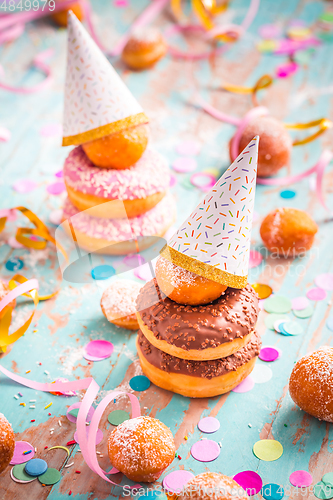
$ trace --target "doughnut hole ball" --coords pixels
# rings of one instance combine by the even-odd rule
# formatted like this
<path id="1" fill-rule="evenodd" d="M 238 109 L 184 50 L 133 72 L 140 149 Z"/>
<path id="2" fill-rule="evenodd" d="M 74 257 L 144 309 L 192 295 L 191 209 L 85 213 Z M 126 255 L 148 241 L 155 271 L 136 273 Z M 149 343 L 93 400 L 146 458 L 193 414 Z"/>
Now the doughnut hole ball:
<path id="1" fill-rule="evenodd" d="M 11 425 L 6 418 L 1 412 L 0 414 L 0 473 L 6 469 L 12 459 L 14 453 L 15 443 L 15 437 Z"/>
<path id="2" fill-rule="evenodd" d="M 247 125 L 240 139 L 237 154 L 239 154 L 245 149 L 247 145 L 256 135 L 260 136 L 259 142 L 258 165 L 257 177 L 269 177 L 275 175 L 282 167 L 289 166 L 292 146 L 292 141 L 290 136 L 283 123 L 270 116 L 262 116 L 254 119 Z M 231 156 L 231 141 L 229 144 L 230 158 Z"/>
<path id="3" fill-rule="evenodd" d="M 67 18 L 68 12 L 70 9 L 81 22 L 84 18 L 84 12 L 80 2 L 73 2 L 73 4 L 72 4 L 63 10 L 61 10 L 52 14 L 52 19 L 61 27 L 67 27 Z M 61 4 L 62 0 L 57 0 L 57 4 Z"/>
<path id="4" fill-rule="evenodd" d="M 142 156 L 148 145 L 149 133 L 148 125 L 144 124 L 140 124 L 118 132 L 114 133 L 98 139 L 82 144 L 82 148 L 90 160 L 97 166 L 102 168 L 117 169 L 125 169 L 130 167 L 136 163 Z"/>
<path id="5" fill-rule="evenodd" d="M 292 399 L 302 410 L 320 420 L 333 423 L 333 348 L 328 346 L 324 346 L 313 352 L 303 357 L 296 363 L 292 371 L 289 382 L 289 391 Z"/>
<path id="6" fill-rule="evenodd" d="M 260 229 L 260 234 L 264 244 L 269 251 L 283 257 L 294 257 L 303 254 L 312 247 L 318 228 L 316 224 L 310 216 L 304 211 L 292 208 L 278 208 L 269 213 L 262 222 Z"/>
<path id="7" fill-rule="evenodd" d="M 161 290 L 166 295 L 172 300 L 180 304 L 193 305 L 191 306 L 207 304 L 217 299 L 226 290 L 227 286 L 221 284 L 195 274 L 180 267 L 175 265 L 163 257 L 159 257 L 155 269 L 156 279 Z"/>
<path id="8" fill-rule="evenodd" d="M 209 472 L 205 472 L 194 477 L 189 480 L 181 494 L 177 498 L 177 500 L 185 500 L 189 499 L 194 500 L 249 500 L 248 496 L 238 483 L 237 483 L 231 478 L 219 473 Z"/>
<path id="9" fill-rule="evenodd" d="M 108 440 L 108 454 L 112 465 L 125 475 L 127 478 L 136 482 L 153 482 L 157 480 L 163 472 L 171 463 L 175 456 L 175 445 L 173 436 L 170 430 L 161 422 L 157 419 L 147 416 L 142 416 L 125 421 L 116 427 L 111 433 Z"/>
<path id="10" fill-rule="evenodd" d="M 137 29 L 132 33 L 125 46 L 122 53 L 122 59 L 128 67 L 134 70 L 141 70 L 148 69 L 155 65 L 160 59 L 164 57 L 167 51 L 167 45 L 162 35 L 158 29 L 146 27 L 142 29 Z"/>

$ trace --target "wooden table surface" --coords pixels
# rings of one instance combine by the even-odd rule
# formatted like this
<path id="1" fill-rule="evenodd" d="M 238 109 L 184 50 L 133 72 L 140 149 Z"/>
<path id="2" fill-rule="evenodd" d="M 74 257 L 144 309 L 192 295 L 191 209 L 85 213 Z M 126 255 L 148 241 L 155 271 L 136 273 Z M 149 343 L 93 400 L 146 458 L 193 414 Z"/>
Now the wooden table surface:
<path id="1" fill-rule="evenodd" d="M 331 291 L 326 300 L 313 303 L 315 311 L 309 320 L 297 320 L 304 326 L 304 334 L 296 337 L 284 337 L 264 327 L 265 312 L 260 313 L 258 328 L 264 344 L 278 346 L 282 351 L 281 358 L 270 365 L 274 375 L 269 382 L 255 385 L 254 390 L 243 394 L 231 393 L 211 399 L 191 400 L 151 386 L 147 391 L 137 393 L 143 413 L 158 418 L 171 428 L 181 460 L 175 459 L 167 472 L 183 468 L 196 474 L 208 470 L 222 472 L 231 476 L 242 470 L 258 471 L 265 483 L 283 484 L 288 498 L 315 498 L 310 490 L 300 492 L 289 484 L 289 476 L 294 470 L 305 469 L 313 475 L 314 484 L 332 469 L 333 434 L 331 425 L 308 416 L 295 406 L 288 393 L 288 379 L 295 361 L 305 353 L 332 342 L 332 334 L 325 324 L 331 308 Z M 217 108 L 240 117 L 251 108 L 250 98 L 217 90 L 222 81 L 242 85 L 252 84 L 264 73 L 274 74 L 276 66 L 286 61 L 286 57 L 263 54 L 256 49 L 259 27 L 263 24 L 279 22 L 283 30 L 292 19 L 301 19 L 312 26 L 330 2 L 287 0 L 277 2 L 262 0 L 259 12 L 248 33 L 222 55 L 208 61 L 188 62 L 167 57 L 151 71 L 136 73 L 126 70 L 118 60 L 113 63 L 151 119 L 151 142 L 171 163 L 177 156 L 176 145 L 183 140 L 194 139 L 201 145 L 197 171 L 214 168 L 222 172 L 229 164 L 228 143 L 234 128 L 217 121 L 193 106 L 193 95 L 197 91 Z M 110 325 L 102 314 L 99 303 L 105 283 L 75 284 L 62 280 L 55 249 L 51 244 L 44 250 L 12 249 L 6 242 L 14 233 L 16 222 L 11 222 L 0 236 L 1 278 L 9 279 L 14 273 L 7 270 L 5 264 L 11 256 L 19 256 L 24 262 L 23 275 L 40 279 L 42 291 L 60 290 L 56 298 L 40 303 L 34 321 L 25 336 L 0 356 L 2 366 L 33 380 L 50 382 L 61 376 L 70 380 L 92 376 L 100 386 L 100 398 L 117 387 L 128 392 L 130 377 L 141 372 L 135 346 L 136 334 Z M 54 231 L 56 227 L 49 222 L 50 212 L 61 207 L 65 196 L 48 195 L 45 187 L 56 180 L 55 173 L 61 169 L 69 149 L 61 147 L 61 136 L 43 137 L 40 132 L 45 125 L 61 123 L 66 50 L 66 30 L 56 28 L 48 19 L 28 24 L 24 34 L 16 41 L 1 47 L 0 54 L 6 81 L 29 86 L 40 80 L 40 75 L 29 67 L 31 59 L 43 49 L 53 47 L 55 51 L 51 61 L 55 80 L 49 88 L 35 94 L 19 95 L 0 90 L 0 124 L 12 130 L 12 140 L 0 144 L 0 209 L 23 205 L 33 210 Z M 332 223 L 311 189 L 308 178 L 291 187 L 297 194 L 293 200 L 283 200 L 280 195 L 281 188 L 258 186 L 255 204 L 257 214 L 252 237 L 253 248 L 262 251 L 266 258 L 260 266 L 251 270 L 249 281 L 267 283 L 276 291 L 291 298 L 303 295 L 313 285 L 316 274 L 333 271 L 333 238 Z M 68 460 L 63 450 L 45 451 L 44 446 L 64 445 L 73 438 L 75 426 L 66 419 L 66 409 L 77 399 L 54 396 L 22 387 L 0 376 L 0 409 L 12 424 L 17 439 L 29 441 L 37 448 L 37 456 L 47 459 L 48 465 L 62 471 L 62 480 L 53 487 L 42 487 L 38 481 L 25 485 L 14 483 L 10 478 L 9 469 L 0 475 L 0 496 L 2 500 L 37 499 L 59 500 L 68 496 L 70 490 L 75 500 L 121 498 L 121 488 L 115 489 L 89 470 L 77 446 L 72 446 Z M 261 93 L 260 100 L 276 118 L 287 121 L 307 121 L 332 114 L 331 84 L 333 73 L 332 43 L 322 43 L 314 52 L 308 62 L 289 78 L 277 79 L 273 86 Z M 313 248 L 304 258 L 295 260 L 273 259 L 264 251 L 259 234 L 260 221 L 269 211 L 282 205 L 307 210 L 320 227 Z M 128 8 L 116 8 L 111 1 L 93 0 L 97 30 L 109 48 L 145 5 L 146 1 L 130 0 Z M 195 461 L 190 454 L 191 445 L 203 436 L 196 426 L 200 418 L 208 415 L 218 417 L 221 429 L 211 437 L 223 445 L 218 460 L 206 464 Z M 292 174 L 300 173 L 316 162 L 322 149 L 331 145 L 333 134 L 331 130 L 315 142 L 292 150 Z M 203 195 L 202 191 L 186 186 L 187 174 L 176 174 L 177 183 L 173 190 L 178 206 L 178 224 L 182 221 Z M 109 339 L 115 345 L 112 358 L 98 363 L 90 363 L 82 358 L 82 348 L 90 339 Z M 253 444 L 261 438 L 275 438 L 283 444 L 285 454 L 276 462 L 259 461 L 252 453 Z M 248 0 L 233 0 L 226 18 L 240 23 L 246 11 Z M 106 448 L 107 436 L 112 427 L 106 420 L 112 404 L 104 415 L 101 427 L 105 436 L 98 449 L 103 456 L 100 461 L 102 467 L 109 467 Z M 22 177 L 37 181 L 37 189 L 21 195 L 12 189 L 12 184 Z M 17 326 L 31 308 L 28 302 L 19 301 L 15 318 Z M 169 24 L 170 16 L 166 13 L 155 22 L 163 28 Z M 326 193 L 332 193 L 332 173 L 327 173 L 325 187 Z M 36 409 L 20 406 L 19 402 L 28 402 L 36 398 Z M 125 399 L 117 402 L 114 407 L 128 409 Z M 68 461 L 76 463 L 72 467 L 63 468 Z M 48 411 L 43 408 L 50 402 L 54 403 Z M 14 399 L 19 390 L 24 398 Z M 19 217 L 20 226 L 28 224 Z"/>

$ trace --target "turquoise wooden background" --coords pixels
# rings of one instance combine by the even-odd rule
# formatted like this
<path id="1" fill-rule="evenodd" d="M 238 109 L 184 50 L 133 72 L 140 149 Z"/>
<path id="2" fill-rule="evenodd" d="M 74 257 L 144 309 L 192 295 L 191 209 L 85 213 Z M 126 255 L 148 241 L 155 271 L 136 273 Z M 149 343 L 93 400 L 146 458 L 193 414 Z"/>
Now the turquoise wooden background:
<path id="1" fill-rule="evenodd" d="M 282 357 L 271 365 L 273 377 L 268 383 L 256 385 L 251 392 L 244 394 L 231 393 L 214 399 L 190 400 L 152 387 L 144 393 L 138 393 L 143 413 L 159 418 L 172 429 L 181 460 L 175 460 L 167 472 L 182 468 L 198 473 L 210 470 L 232 475 L 247 469 L 258 471 L 265 483 L 274 482 L 283 485 L 289 498 L 315 498 L 311 492 L 299 492 L 289 484 L 289 474 L 298 469 L 310 470 L 315 482 L 332 469 L 332 426 L 306 415 L 293 404 L 288 393 L 288 378 L 296 359 L 310 350 L 332 342 L 332 334 L 325 325 L 331 306 L 330 295 L 325 301 L 314 303 L 315 313 L 309 320 L 298 320 L 305 326 L 305 333 L 298 337 L 283 337 L 264 328 L 265 313 L 261 313 L 258 326 L 264 345 L 277 345 L 283 350 Z M 277 65 L 285 61 L 286 57 L 261 54 L 255 47 L 259 25 L 278 21 L 284 29 L 290 20 L 297 18 L 312 26 L 330 2 L 286 0 L 277 2 L 262 0 L 258 15 L 245 37 L 214 61 L 184 62 L 167 57 L 151 71 L 133 73 L 125 69 L 118 60 L 114 64 L 151 119 L 152 144 L 171 162 L 177 157 L 175 146 L 182 140 L 195 138 L 202 145 L 197 169 L 218 168 L 221 172 L 229 165 L 228 143 L 234 129 L 204 114 L 193 105 L 193 96 L 196 91 L 221 110 L 241 117 L 252 106 L 247 96 L 230 95 L 217 88 L 225 80 L 237 84 L 253 84 L 264 72 L 273 74 Z M 135 334 L 109 325 L 101 312 L 99 303 L 105 283 L 77 285 L 62 281 L 55 250 L 50 244 L 46 251 L 13 250 L 6 243 L 8 237 L 14 235 L 15 223 L 9 223 L 0 237 L 1 277 L 8 279 L 14 274 L 6 270 L 5 263 L 10 257 L 19 256 L 24 262 L 23 275 L 40 279 L 43 292 L 62 288 L 56 298 L 39 304 L 33 327 L 0 358 L 3 366 L 30 379 L 47 382 L 63 376 L 70 379 L 93 376 L 101 387 L 101 397 L 115 388 L 128 389 L 128 381 L 135 374 L 141 373 L 136 355 Z M 49 88 L 37 94 L 17 95 L 0 90 L 0 124 L 12 130 L 12 140 L 0 144 L 0 209 L 23 205 L 32 209 L 54 230 L 48 219 L 50 212 L 62 206 L 63 196 L 47 195 L 46 186 L 57 179 L 53 175 L 60 170 L 69 149 L 61 148 L 61 137 L 43 138 L 39 132 L 44 125 L 61 122 L 66 46 L 66 30 L 55 28 L 51 22 L 44 20 L 29 25 L 21 39 L 0 48 L 1 63 L 5 70 L 4 80 L 30 86 L 41 77 L 28 66 L 35 54 L 48 47 L 56 49 L 51 61 L 55 79 Z M 27 485 L 17 484 L 10 480 L 8 468 L 0 477 L 0 490 L 2 499 L 40 498 L 63 499 L 71 491 L 75 500 L 120 498 L 121 490 L 112 488 L 88 470 L 77 447 L 72 447 L 70 461 L 75 461 L 74 467 L 64 468 L 66 454 L 61 450 L 46 452 L 44 446 L 63 445 L 73 437 L 74 427 L 65 417 L 66 409 L 74 400 L 41 393 L 20 387 L 0 376 L 0 409 L 12 424 L 18 439 L 25 439 L 37 447 L 39 456 L 63 471 L 62 481 L 53 487 L 42 487 L 37 481 Z M 333 272 L 332 223 L 305 179 L 293 187 L 297 194 L 293 200 L 282 200 L 279 188 L 257 187 L 256 210 L 259 215 L 253 230 L 253 248 L 261 249 L 259 229 L 262 218 L 277 206 L 293 206 L 310 212 L 320 227 L 314 247 L 303 260 L 272 260 L 269 256 L 261 266 L 251 271 L 250 281 L 269 283 L 274 290 L 291 298 L 305 294 L 319 272 Z M 332 44 L 327 42 L 316 49 L 309 61 L 291 77 L 279 80 L 259 97 L 277 118 L 287 121 L 305 121 L 332 114 L 332 100 L 329 94 L 333 73 Z M 128 9 L 115 8 L 109 0 L 93 0 L 98 31 L 109 48 L 148 2 L 132 0 Z M 200 418 L 207 415 L 217 416 L 221 423 L 220 430 L 211 437 L 222 443 L 221 454 L 215 462 L 204 464 L 195 461 L 190 455 L 190 446 L 201 437 L 196 425 Z M 329 132 L 315 143 L 292 150 L 292 173 L 299 173 L 316 162 L 322 148 L 331 146 L 333 135 Z M 186 187 L 185 174 L 177 174 L 177 184 L 173 190 L 178 203 L 179 224 L 202 196 L 201 190 Z M 115 349 L 110 360 L 90 364 L 82 358 L 82 348 L 90 339 L 104 338 L 113 342 Z M 274 437 L 284 445 L 284 455 L 276 462 L 261 462 L 252 453 L 252 447 L 258 438 Z M 10 188 L 17 178 L 31 178 L 38 182 L 37 189 L 23 196 Z M 248 0 L 233 0 L 228 15 L 240 23 L 246 11 Z M 101 467 L 109 467 L 106 449 L 107 436 L 110 429 L 105 412 L 103 424 L 104 439 L 98 448 L 104 456 L 100 459 Z M 21 321 L 32 305 L 20 301 L 16 321 Z M 325 183 L 327 192 L 332 192 L 332 173 L 328 172 Z M 36 398 L 36 410 L 18 405 L 23 401 L 28 402 Z M 164 28 L 169 22 L 169 16 L 163 15 L 155 23 Z M 127 408 L 126 400 L 119 400 L 115 407 Z M 13 397 L 19 390 L 24 395 L 18 401 Z M 54 403 L 48 411 L 43 407 L 50 402 Z"/>

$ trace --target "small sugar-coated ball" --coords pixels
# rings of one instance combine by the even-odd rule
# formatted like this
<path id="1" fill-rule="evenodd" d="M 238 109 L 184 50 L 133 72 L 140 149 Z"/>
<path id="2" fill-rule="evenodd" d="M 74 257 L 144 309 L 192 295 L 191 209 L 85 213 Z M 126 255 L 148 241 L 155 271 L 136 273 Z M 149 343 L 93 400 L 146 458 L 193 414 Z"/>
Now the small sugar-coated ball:
<path id="1" fill-rule="evenodd" d="M 129 479 L 138 482 L 152 482 L 158 479 L 162 473 L 171 463 L 175 456 L 175 445 L 173 436 L 170 430 L 161 422 L 157 419 L 147 416 L 142 416 L 125 421 L 117 427 L 111 432 L 108 441 L 108 452 L 111 463 L 115 467 Z"/>
<path id="2" fill-rule="evenodd" d="M 15 443 L 15 438 L 14 433 L 10 424 L 3 414 L 0 412 L 0 473 L 6 469 L 12 459 L 14 453 Z"/>
<path id="3" fill-rule="evenodd" d="M 274 253 L 280 256 L 289 257 L 294 257 L 302 254 L 310 249 L 314 241 L 315 235 L 318 231 L 318 227 L 311 217 L 304 211 L 292 208 L 279 208 L 267 214 L 261 225 L 260 234 L 264 244 L 270 252 Z"/>
<path id="4" fill-rule="evenodd" d="M 81 22 L 84 18 L 84 12 L 79 2 L 72 2 L 74 3 L 64 9 L 54 13 L 52 16 L 53 20 L 60 26 L 62 27 L 66 27 L 67 25 L 67 14 L 70 9 Z M 61 3 L 61 2 L 65 0 L 57 0 L 57 4 Z"/>
<path id="5" fill-rule="evenodd" d="M 282 167 L 289 166 L 292 146 L 292 141 L 290 136 L 283 123 L 270 116 L 262 116 L 254 119 L 247 125 L 243 133 L 239 142 L 238 155 L 244 150 L 247 145 L 255 136 L 259 135 L 258 171 L 257 173 L 258 177 L 268 177 L 276 174 Z"/>
<path id="6" fill-rule="evenodd" d="M 194 500 L 249 500 L 248 496 L 238 483 L 237 483 L 231 478 L 223 474 L 211 472 L 204 472 L 190 479 L 186 484 L 183 490 L 176 500 L 185 500 L 189 499 Z"/>
<path id="7" fill-rule="evenodd" d="M 122 53 L 122 59 L 129 68 L 136 70 L 146 69 L 151 67 L 165 55 L 167 51 L 167 45 L 162 35 L 158 29 L 154 28 L 145 28 L 143 29 L 137 29 L 132 33 L 125 46 Z"/>
<path id="8" fill-rule="evenodd" d="M 226 290 L 227 286 L 221 284 L 195 274 L 175 265 L 163 257 L 159 257 L 155 270 L 156 278 L 161 291 L 172 300 L 180 304 L 193 305 L 191 306 L 207 304 L 217 299 Z"/>
<path id="9" fill-rule="evenodd" d="M 91 161 L 98 167 L 114 169 L 125 169 L 130 167 L 136 163 L 141 157 L 146 149 L 149 137 L 147 124 L 141 124 L 122 131 L 91 141 L 82 145 L 84 151 Z"/>
<path id="10" fill-rule="evenodd" d="M 293 400 L 301 409 L 320 420 L 333 423 L 333 348 L 328 346 L 324 346 L 319 349 L 301 358 L 295 365 L 292 371 L 289 382 L 289 389 L 290 395 Z"/>

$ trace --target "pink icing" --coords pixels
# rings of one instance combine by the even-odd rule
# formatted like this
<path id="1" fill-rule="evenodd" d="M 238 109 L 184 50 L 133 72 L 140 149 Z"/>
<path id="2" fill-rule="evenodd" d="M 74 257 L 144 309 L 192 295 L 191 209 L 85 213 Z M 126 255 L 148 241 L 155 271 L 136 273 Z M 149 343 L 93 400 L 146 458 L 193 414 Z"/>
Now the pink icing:
<path id="1" fill-rule="evenodd" d="M 150 149 L 145 152 L 138 162 L 129 169 L 121 170 L 101 168 L 95 166 L 86 155 L 81 147 L 77 147 L 71 151 L 64 164 L 64 181 L 68 186 L 77 191 L 103 198 L 114 199 L 129 200 L 146 198 L 148 196 L 165 191 L 169 187 L 170 177 L 168 166 L 166 161 L 160 154 L 155 151 Z"/>
<path id="2" fill-rule="evenodd" d="M 70 218 L 74 229 L 96 239 L 105 239 L 109 241 L 115 241 L 119 242 L 131 239 L 135 236 L 139 237 L 160 234 L 174 222 L 176 215 L 176 205 L 174 199 L 171 194 L 167 194 L 154 208 L 144 214 L 137 217 L 126 219 L 114 219 L 114 220 L 92 217 L 88 215 L 89 211 L 79 212 L 70 201 L 66 199 L 63 210 L 63 218 L 66 219 Z"/>

